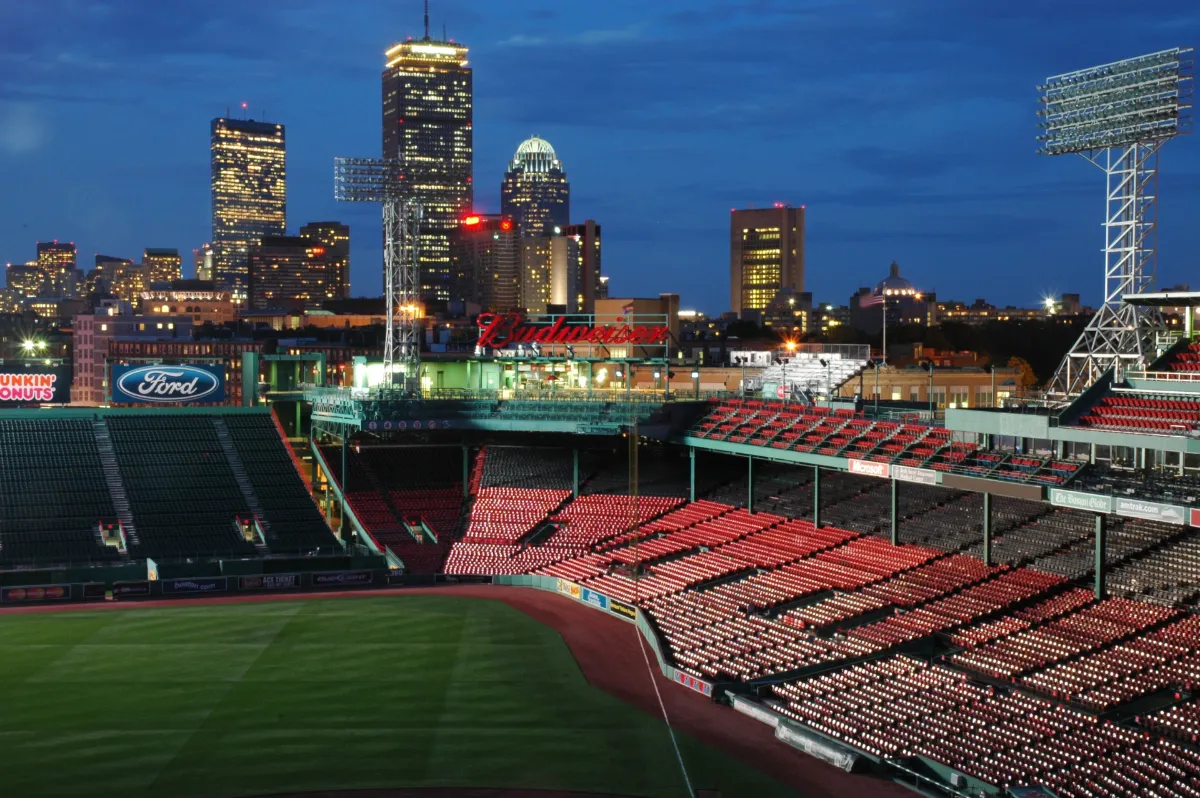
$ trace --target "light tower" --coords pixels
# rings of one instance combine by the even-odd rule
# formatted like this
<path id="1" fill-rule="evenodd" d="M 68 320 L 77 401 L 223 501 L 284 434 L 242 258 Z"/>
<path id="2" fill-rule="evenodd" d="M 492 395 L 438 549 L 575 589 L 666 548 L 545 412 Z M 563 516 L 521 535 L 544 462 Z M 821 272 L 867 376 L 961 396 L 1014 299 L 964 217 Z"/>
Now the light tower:
<path id="1" fill-rule="evenodd" d="M 1123 369 L 1147 364 L 1154 357 L 1155 333 L 1163 329 L 1161 316 L 1154 310 L 1123 303 L 1122 296 L 1141 293 L 1155 281 L 1158 153 L 1164 141 L 1191 130 L 1194 49 L 1177 48 L 1052 77 L 1042 87 L 1040 155 L 1079 154 L 1105 172 L 1107 182 L 1105 228 L 1104 302 L 1060 365 L 1051 386 L 1051 393 L 1068 396 L 1079 394 L 1110 368 L 1118 378 Z"/>
<path id="2" fill-rule="evenodd" d="M 383 361 L 385 386 L 401 388 L 411 394 L 419 394 L 420 341 L 421 335 L 418 248 L 422 208 L 407 189 L 399 161 L 386 159 L 335 158 L 334 182 L 336 199 L 340 201 L 381 203 L 383 208 L 385 296 L 387 314 Z"/>

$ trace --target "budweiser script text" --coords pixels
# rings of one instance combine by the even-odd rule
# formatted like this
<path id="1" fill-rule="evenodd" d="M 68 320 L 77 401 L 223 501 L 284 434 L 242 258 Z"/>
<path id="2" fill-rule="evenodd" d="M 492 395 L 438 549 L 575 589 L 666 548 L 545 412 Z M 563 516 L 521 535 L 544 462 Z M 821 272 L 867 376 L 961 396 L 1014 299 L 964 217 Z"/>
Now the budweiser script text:
<path id="1" fill-rule="evenodd" d="M 594 326 L 570 324 L 560 317 L 552 325 L 536 325 L 527 323 L 523 315 L 515 313 L 500 314 L 494 313 L 483 313 L 478 318 L 480 333 L 477 346 L 500 348 L 510 344 L 529 344 L 536 343 L 545 345 L 586 343 L 606 345 L 619 344 L 642 345 L 665 344 L 669 339 L 669 328 L 663 325 L 657 327 L 617 325 Z"/>

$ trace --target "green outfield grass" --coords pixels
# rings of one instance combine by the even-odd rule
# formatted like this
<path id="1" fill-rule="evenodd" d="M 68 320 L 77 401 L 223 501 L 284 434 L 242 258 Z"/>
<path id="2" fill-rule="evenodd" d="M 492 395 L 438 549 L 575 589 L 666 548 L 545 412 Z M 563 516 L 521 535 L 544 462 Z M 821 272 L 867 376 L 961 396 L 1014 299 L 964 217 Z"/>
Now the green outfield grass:
<path id="1" fill-rule="evenodd" d="M 436 596 L 408 596 L 0 616 L 0 796 L 238 796 L 318 789 L 415 786 L 479 786 L 575 789 L 670 798 L 686 795 L 664 723 L 588 685 L 558 633 L 499 602 Z M 749 767 L 692 739 L 679 740 L 696 787 L 718 787 L 725 797 L 767 798 L 799 795 Z"/>

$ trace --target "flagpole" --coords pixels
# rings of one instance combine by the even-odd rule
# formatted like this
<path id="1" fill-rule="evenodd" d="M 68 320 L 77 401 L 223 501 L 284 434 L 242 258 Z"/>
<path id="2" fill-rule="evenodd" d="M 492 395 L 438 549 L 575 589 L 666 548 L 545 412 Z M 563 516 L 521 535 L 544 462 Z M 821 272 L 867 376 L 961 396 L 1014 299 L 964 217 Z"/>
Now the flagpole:
<path id="1" fill-rule="evenodd" d="M 884 294 L 881 304 L 883 317 L 882 318 L 882 364 L 886 365 L 887 330 L 886 303 L 886 297 Z"/>

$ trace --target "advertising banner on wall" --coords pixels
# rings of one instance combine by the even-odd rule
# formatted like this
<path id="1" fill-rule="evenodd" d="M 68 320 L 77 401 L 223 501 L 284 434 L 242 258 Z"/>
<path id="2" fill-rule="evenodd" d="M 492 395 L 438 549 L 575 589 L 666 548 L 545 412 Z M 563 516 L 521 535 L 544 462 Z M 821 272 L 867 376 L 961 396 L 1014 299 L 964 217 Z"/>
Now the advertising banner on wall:
<path id="1" fill-rule="evenodd" d="M 851 473 L 880 478 L 887 478 L 889 475 L 889 465 L 885 463 L 854 459 L 850 459 L 848 465 L 848 469 Z"/>
<path id="2" fill-rule="evenodd" d="M 70 402 L 70 392 L 72 377 L 72 369 L 70 365 L 32 365 L 27 367 L 20 363 L 0 365 L 0 407 L 10 407 L 34 404 L 65 404 Z"/>
<path id="3" fill-rule="evenodd" d="M 227 591 L 227 577 L 211 577 L 189 579 L 185 578 L 166 580 L 162 581 L 162 588 L 164 595 L 187 594 L 222 592 Z"/>
<path id="4" fill-rule="evenodd" d="M 129 597 L 146 596 L 150 595 L 150 581 L 137 581 L 135 582 L 119 582 L 114 584 L 112 591 L 114 599 Z"/>
<path id="5" fill-rule="evenodd" d="M 355 572 L 331 572 L 313 573 L 312 578 L 312 585 L 321 587 L 328 586 L 358 585 L 371 584 L 374 577 L 373 571 L 357 571 Z"/>
<path id="6" fill-rule="evenodd" d="M 1117 515 L 1152 521 L 1159 521 L 1172 524 L 1183 525 L 1187 523 L 1185 509 L 1178 506 L 1127 498 L 1116 498 L 1115 503 L 1115 511 Z"/>
<path id="7" fill-rule="evenodd" d="M 260 590 L 282 590 L 300 588 L 300 576 L 296 574 L 274 574 L 272 575 L 264 575 L 244 576 L 240 577 L 239 589 L 243 591 Z"/>
<path id="8" fill-rule="evenodd" d="M 712 685 L 704 680 L 695 677 L 682 671 L 676 671 L 674 680 L 688 688 L 707 696 L 711 697 L 712 693 Z"/>
<path id="9" fill-rule="evenodd" d="M 890 467 L 891 476 L 899 481 L 928 485 L 937 485 L 937 472 L 931 469 L 918 468 L 905 466 L 894 465 Z"/>
<path id="10" fill-rule="evenodd" d="M 69 585 L 49 585 L 45 586 L 28 586 L 4 588 L 0 593 L 0 601 L 7 603 L 22 603 L 48 601 L 65 600 L 71 598 L 71 590 Z"/>
<path id="11" fill-rule="evenodd" d="M 1049 500 L 1052 505 L 1107 514 L 1113 512 L 1113 497 L 1054 488 L 1049 490 Z"/>
<path id="12" fill-rule="evenodd" d="M 634 620 L 637 618 L 637 608 L 631 605 L 614 599 L 609 599 L 609 608 L 611 612 L 617 615 Z"/>
<path id="13" fill-rule="evenodd" d="M 175 405 L 222 403 L 225 399 L 225 371 L 223 366 L 210 364 L 173 364 L 146 366 L 112 365 L 112 404 L 142 404 Z"/>

